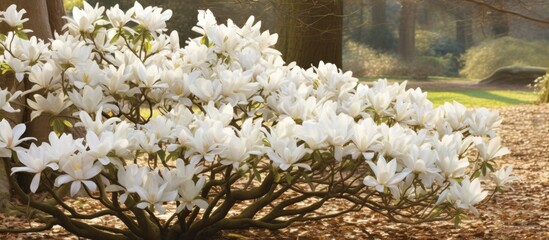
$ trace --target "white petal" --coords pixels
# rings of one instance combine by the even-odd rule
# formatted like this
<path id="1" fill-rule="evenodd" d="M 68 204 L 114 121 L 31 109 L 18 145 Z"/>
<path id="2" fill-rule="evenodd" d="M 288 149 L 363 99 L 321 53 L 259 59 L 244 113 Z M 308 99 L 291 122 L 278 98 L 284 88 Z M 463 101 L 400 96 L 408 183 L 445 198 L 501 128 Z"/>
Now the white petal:
<path id="1" fill-rule="evenodd" d="M 378 185 L 374 188 L 379 192 L 384 192 L 384 188 L 386 188 L 382 185 Z"/>
<path id="2" fill-rule="evenodd" d="M 73 182 L 72 182 L 70 190 L 71 197 L 77 194 L 79 191 L 81 187 L 81 182 L 79 181 L 75 181 Z"/>
<path id="3" fill-rule="evenodd" d="M 75 179 L 68 175 L 62 175 L 58 177 L 57 177 L 55 181 L 55 186 L 58 187 L 66 183 L 70 182 L 74 180 Z"/>
<path id="4" fill-rule="evenodd" d="M 41 174 L 42 173 L 39 173 L 35 174 L 31 182 L 30 188 L 31 192 L 36 193 L 36 191 L 39 185 Z"/>
<path id="5" fill-rule="evenodd" d="M 196 199 L 192 201 L 193 203 L 194 204 L 199 207 L 199 208 L 204 209 L 208 208 L 208 204 L 205 200 L 201 199 Z"/>
<path id="6" fill-rule="evenodd" d="M 364 185 L 372 187 L 377 185 L 378 184 L 376 180 L 376 179 L 371 176 L 367 176 L 363 181 Z"/>

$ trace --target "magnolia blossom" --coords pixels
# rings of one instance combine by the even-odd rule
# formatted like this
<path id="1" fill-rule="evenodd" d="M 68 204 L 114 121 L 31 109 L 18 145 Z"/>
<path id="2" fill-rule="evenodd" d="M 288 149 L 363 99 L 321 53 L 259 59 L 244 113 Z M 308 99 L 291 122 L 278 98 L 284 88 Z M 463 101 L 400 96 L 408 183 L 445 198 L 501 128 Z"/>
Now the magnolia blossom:
<path id="1" fill-rule="evenodd" d="M 99 135 L 103 132 L 108 130 L 112 130 L 115 124 L 116 123 L 122 120 L 116 117 L 109 118 L 104 121 L 102 115 L 103 111 L 101 106 L 95 114 L 95 118 L 93 120 L 89 113 L 85 111 L 81 111 L 79 114 L 80 121 L 74 125 L 78 127 L 80 126 L 85 128 L 89 131 L 91 131 L 97 135 Z"/>
<path id="2" fill-rule="evenodd" d="M 162 11 L 162 8 L 154 7 L 150 7 L 143 8 L 142 5 L 137 2 L 135 2 L 133 9 L 134 13 L 135 13 L 134 17 L 134 21 L 148 31 L 153 32 L 161 32 L 165 30 L 166 26 L 166 22 L 171 18 L 172 14 L 171 10 Z"/>
<path id="3" fill-rule="evenodd" d="M 478 178 L 471 181 L 468 176 L 466 177 L 459 183 L 451 179 L 452 184 L 449 189 L 442 192 L 436 204 L 439 204 L 445 201 L 449 202 L 458 208 L 470 210 L 474 214 L 477 216 L 479 215 L 478 210 L 474 206 L 483 200 L 488 194 L 488 193 L 481 188 L 479 179 Z"/>
<path id="4" fill-rule="evenodd" d="M 35 193 L 38 188 L 40 182 L 41 174 L 47 167 L 55 171 L 58 169 L 58 165 L 46 156 L 45 149 L 41 147 L 37 147 L 33 142 L 27 151 L 18 150 L 17 155 L 20 162 L 26 166 L 20 167 L 14 167 L 11 169 L 13 174 L 17 172 L 22 172 L 35 173 L 35 174 L 31 182 L 30 188 L 31 192 Z"/>
<path id="5" fill-rule="evenodd" d="M 494 173 L 494 180 L 496 184 L 496 186 L 500 188 L 505 190 L 507 188 L 507 184 L 513 181 L 518 180 L 518 177 L 514 176 L 510 176 L 513 169 L 513 166 L 507 166 L 506 168 L 502 168 L 495 172 Z"/>
<path id="6" fill-rule="evenodd" d="M 6 119 L 2 119 L 0 122 L 0 157 L 11 157 L 11 151 L 20 149 L 22 148 L 17 147 L 21 142 L 34 139 L 36 138 L 28 137 L 21 138 L 26 129 L 26 124 L 19 124 L 12 128 Z"/>
<path id="7" fill-rule="evenodd" d="M 197 206 L 200 208 L 205 209 L 208 207 L 208 203 L 203 199 L 199 197 L 201 190 L 205 183 L 206 177 L 201 177 L 196 183 L 191 180 L 187 180 L 183 182 L 180 186 L 178 190 L 180 198 L 177 199 L 182 203 L 177 207 L 176 212 L 179 212 L 186 208 L 188 210 L 192 210 L 193 206 Z"/>
<path id="8" fill-rule="evenodd" d="M 11 106 L 10 102 L 14 101 L 16 99 L 20 96 L 22 92 L 21 91 L 17 91 L 12 94 L 7 88 L 5 89 L 0 89 L 0 110 L 11 113 L 20 111 L 19 109 L 15 109 Z"/>
<path id="9" fill-rule="evenodd" d="M 141 198 L 142 202 L 138 203 L 136 207 L 143 209 L 151 205 L 155 207 L 160 213 L 166 212 L 162 205 L 165 202 L 173 201 L 177 196 L 177 191 L 167 189 L 168 182 L 164 183 L 160 181 L 160 177 L 154 172 L 149 172 L 146 176 L 142 187 L 135 189 Z"/>
<path id="10" fill-rule="evenodd" d="M 17 11 L 16 6 L 15 4 L 11 4 L 4 12 L 0 12 L 0 22 L 4 22 L 10 26 L 11 27 L 16 27 L 21 25 L 29 20 L 28 18 L 23 18 L 23 16 L 26 12 L 26 10 L 22 9 L 19 11 Z"/>
<path id="11" fill-rule="evenodd" d="M 273 163 L 273 165 L 278 167 L 284 171 L 288 170 L 292 166 L 294 166 L 306 169 L 311 170 L 310 164 L 302 163 L 296 163 L 308 153 L 312 150 L 305 148 L 304 144 L 298 145 L 295 140 L 287 140 L 289 141 L 273 143 L 272 148 L 267 149 L 267 154 Z"/>
<path id="12" fill-rule="evenodd" d="M 31 120 L 41 115 L 43 112 L 48 113 L 54 116 L 58 115 L 64 110 L 72 104 L 66 100 L 66 96 L 62 93 L 55 95 L 51 94 L 53 93 L 49 93 L 45 99 L 42 95 L 36 94 L 34 96 L 34 101 L 29 99 L 27 101 L 29 106 L 35 110 L 31 114 Z"/>
<path id="13" fill-rule="evenodd" d="M 479 152 L 480 156 L 483 161 L 488 161 L 493 159 L 510 153 L 509 149 L 501 146 L 501 139 L 500 137 L 496 137 L 491 139 L 486 141 L 486 140 L 481 139 L 477 141 L 476 146 Z"/>
<path id="14" fill-rule="evenodd" d="M 398 200 L 400 193 L 397 184 L 405 178 L 409 173 L 410 175 L 411 170 L 407 168 L 396 174 L 397 164 L 396 159 L 392 159 L 388 164 L 383 156 L 379 156 L 376 163 L 369 161 L 367 162 L 375 176 L 375 178 L 371 176 L 366 177 L 363 182 L 366 186 L 375 187 L 376 191 L 383 192 L 386 187 L 389 188 L 394 198 Z"/>
<path id="15" fill-rule="evenodd" d="M 99 174 L 102 170 L 101 164 L 94 163 L 94 159 L 92 156 L 85 154 L 78 154 L 76 155 L 72 155 L 69 157 L 60 161 L 61 170 L 66 174 L 60 176 L 55 179 L 55 186 L 58 187 L 66 183 L 71 183 L 70 191 L 70 195 L 73 196 L 77 194 L 81 190 L 82 184 L 90 191 L 94 192 L 97 188 L 97 184 L 91 179 Z"/>
<path id="16" fill-rule="evenodd" d="M 106 187 L 106 191 L 112 192 L 123 191 L 125 192 L 120 195 L 120 202 L 125 203 L 130 193 L 136 193 L 143 183 L 145 177 L 149 170 L 145 167 L 140 167 L 135 164 L 130 164 L 125 167 L 118 168 L 117 177 L 120 185 L 113 184 Z"/>
<path id="17" fill-rule="evenodd" d="M 91 33 L 95 28 L 95 24 L 102 24 L 106 21 L 97 22 L 101 18 L 103 13 L 105 9 L 104 7 L 99 7 L 97 3 L 95 7 L 93 7 L 85 1 L 83 3 L 83 9 L 77 8 L 79 7 L 74 7 L 72 11 L 72 17 L 65 17 L 69 22 L 64 26 L 72 32 L 76 34 L 80 32 Z"/>

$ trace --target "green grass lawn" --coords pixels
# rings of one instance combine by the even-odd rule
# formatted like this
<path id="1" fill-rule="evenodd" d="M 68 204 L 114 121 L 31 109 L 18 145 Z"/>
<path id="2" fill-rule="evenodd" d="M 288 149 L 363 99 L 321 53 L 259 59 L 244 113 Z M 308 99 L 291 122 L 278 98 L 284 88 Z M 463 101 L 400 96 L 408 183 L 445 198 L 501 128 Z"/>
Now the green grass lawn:
<path id="1" fill-rule="evenodd" d="M 468 107 L 485 107 L 489 108 L 500 107 L 519 104 L 529 104 L 533 103 L 537 100 L 537 96 L 534 92 L 521 91 L 499 90 L 463 90 L 459 91 L 428 91 L 428 99 L 432 101 L 436 107 L 446 102 L 450 102 L 454 100 Z"/>

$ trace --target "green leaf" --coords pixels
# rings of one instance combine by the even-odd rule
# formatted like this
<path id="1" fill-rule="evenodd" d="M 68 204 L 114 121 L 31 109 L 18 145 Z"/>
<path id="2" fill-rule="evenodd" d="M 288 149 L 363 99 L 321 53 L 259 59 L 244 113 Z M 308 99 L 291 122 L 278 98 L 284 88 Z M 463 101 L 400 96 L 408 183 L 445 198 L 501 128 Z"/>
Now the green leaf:
<path id="1" fill-rule="evenodd" d="M 280 174 L 277 170 L 278 169 L 275 169 L 273 170 L 274 174 L 274 179 L 277 184 L 279 182 L 281 177 Z"/>
<path id="2" fill-rule="evenodd" d="M 201 44 L 204 45 L 209 46 L 210 42 L 209 44 L 209 40 L 207 36 L 204 36 L 200 41 Z"/>
<path id="3" fill-rule="evenodd" d="M 256 164 L 251 164 L 254 177 L 260 182 L 262 181 L 261 176 L 261 175 L 257 169 L 255 165 Z"/>
<path id="4" fill-rule="evenodd" d="M 457 228 L 458 228 L 460 223 L 461 223 L 461 214 L 458 212 L 455 217 L 454 220 L 454 227 Z"/>
<path id="5" fill-rule="evenodd" d="M 20 38 L 26 40 L 30 39 L 28 37 L 23 31 L 19 30 L 17 32 L 16 30 L 16 35 Z"/>
<path id="6" fill-rule="evenodd" d="M 64 126 L 63 121 L 57 118 L 58 119 L 52 119 L 50 122 L 50 126 L 51 130 L 55 132 L 57 136 L 60 136 L 62 132 L 63 134 L 64 129 Z"/>
<path id="7" fill-rule="evenodd" d="M 157 152 L 158 157 L 163 161 L 167 160 L 165 159 L 166 155 L 165 151 L 161 150 Z"/>
<path id="8" fill-rule="evenodd" d="M 290 186 L 292 183 L 292 177 L 290 173 L 287 173 L 286 176 L 286 181 Z"/>
<path id="9" fill-rule="evenodd" d="M 112 44 L 118 41 L 121 35 L 119 34 L 121 33 L 117 33 L 117 35 L 116 33 L 110 41 L 111 45 Z"/>

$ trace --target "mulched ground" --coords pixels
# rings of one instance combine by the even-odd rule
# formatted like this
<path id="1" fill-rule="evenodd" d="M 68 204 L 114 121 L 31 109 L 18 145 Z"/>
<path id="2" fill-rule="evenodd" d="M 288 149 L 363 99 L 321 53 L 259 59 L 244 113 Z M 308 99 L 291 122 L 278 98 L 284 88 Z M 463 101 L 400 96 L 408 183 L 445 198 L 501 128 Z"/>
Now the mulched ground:
<path id="1" fill-rule="evenodd" d="M 500 131 L 505 146 L 509 147 L 512 153 L 500 160 L 500 164 L 514 164 L 514 174 L 520 177 L 523 182 L 517 182 L 511 185 L 515 190 L 497 195 L 487 204 L 479 208 L 481 216 L 477 218 L 473 217 L 463 221 L 459 228 L 454 228 L 452 222 L 443 222 L 415 225 L 397 224 L 391 223 L 381 216 L 365 210 L 359 213 L 352 213 L 341 217 L 313 222 L 298 223 L 286 229 L 275 231 L 259 230 L 255 229 L 239 231 L 223 232 L 220 238 L 227 239 L 406 239 L 549 239 L 549 105 L 520 105 L 498 109 L 505 120 Z M 57 227 L 52 230 L 41 233 L 0 235 L 0 239 L 78 239 L 61 228 Z M 6 227 L 23 226 L 29 222 L 24 219 L 8 216 L 0 215 L 0 228 Z"/>

